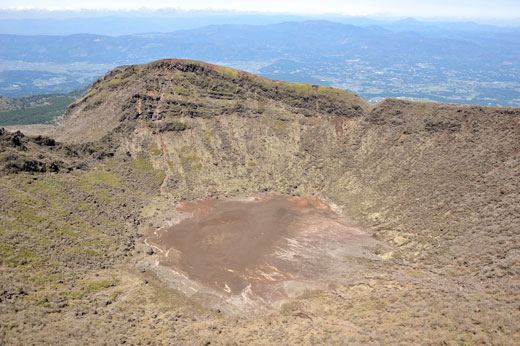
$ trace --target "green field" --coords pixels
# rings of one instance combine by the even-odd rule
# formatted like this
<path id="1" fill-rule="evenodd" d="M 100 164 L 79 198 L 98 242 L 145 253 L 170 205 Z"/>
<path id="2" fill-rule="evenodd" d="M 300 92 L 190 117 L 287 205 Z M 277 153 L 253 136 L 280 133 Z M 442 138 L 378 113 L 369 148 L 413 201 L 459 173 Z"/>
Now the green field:
<path id="1" fill-rule="evenodd" d="M 85 88 L 66 94 L 44 95 L 33 96 L 11 99 L 14 100 L 12 109 L 0 112 L 0 126 L 39 124 L 52 123 L 58 117 L 62 115 L 68 106 L 79 98 L 85 95 L 87 88 Z"/>

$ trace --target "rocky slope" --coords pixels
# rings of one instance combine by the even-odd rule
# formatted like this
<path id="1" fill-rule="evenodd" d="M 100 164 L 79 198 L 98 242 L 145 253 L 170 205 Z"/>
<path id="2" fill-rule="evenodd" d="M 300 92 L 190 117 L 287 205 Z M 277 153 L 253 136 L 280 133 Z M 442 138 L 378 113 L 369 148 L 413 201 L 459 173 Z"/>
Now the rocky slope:
<path id="1" fill-rule="evenodd" d="M 240 71 L 193 61 L 164 60 L 145 65 L 130 66 L 112 71 L 95 83 L 86 97 L 70 106 L 55 135 L 60 149 L 49 150 L 30 139 L 27 150 L 11 149 L 19 157 L 41 151 L 36 157 L 47 166 L 56 160 L 67 163 L 59 173 L 27 173 L 4 164 L 0 242 L 2 253 L 3 296 L 0 304 L 3 324 L 0 336 L 5 343 L 13 344 L 42 340 L 49 343 L 65 338 L 71 343 L 187 343 L 191 344 L 358 343 L 470 344 L 475 343 L 517 344 L 520 340 L 519 270 L 520 186 L 520 109 L 461 106 L 389 100 L 371 106 L 353 94 L 330 88 L 273 81 Z M 324 290 L 308 291 L 275 311 L 246 319 L 203 307 L 167 287 L 151 273 L 138 270 L 135 263 L 150 256 L 137 238 L 146 228 L 162 225 L 173 202 L 208 197 L 247 195 L 261 192 L 318 195 L 342 206 L 356 222 L 389 247 L 369 249 L 383 260 L 363 262 L 363 269 Z M 65 148 L 75 148 L 77 157 L 69 158 Z"/>

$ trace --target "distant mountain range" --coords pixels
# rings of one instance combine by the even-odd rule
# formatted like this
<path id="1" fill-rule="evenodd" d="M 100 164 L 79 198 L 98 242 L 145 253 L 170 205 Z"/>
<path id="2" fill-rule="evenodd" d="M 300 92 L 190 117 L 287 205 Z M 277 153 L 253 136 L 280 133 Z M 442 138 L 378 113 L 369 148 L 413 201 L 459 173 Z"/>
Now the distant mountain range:
<path id="1" fill-rule="evenodd" d="M 398 19 L 394 18 L 373 18 L 353 16 L 323 15 L 306 16 L 302 15 L 278 14 L 244 13 L 227 11 L 185 11 L 169 9 L 155 10 L 140 9 L 133 11 L 85 10 L 78 11 L 12 10 L 0 10 L 0 34 L 35 35 L 69 35 L 81 33 L 87 33 L 112 36 L 118 36 L 154 32 L 170 32 L 180 30 L 193 29 L 211 25 L 238 24 L 265 25 L 291 21 L 324 20 L 359 26 L 379 26 L 387 30 L 401 32 L 407 31 L 426 32 L 459 32 L 463 31 L 478 32 L 505 32 L 513 30 L 515 26 L 520 28 L 520 19 L 507 21 L 502 20 L 491 22 L 500 26 L 466 21 L 428 21 L 411 18 Z"/>
<path id="2" fill-rule="evenodd" d="M 512 45 L 520 42 L 520 30 L 503 33 L 466 33 L 462 35 L 428 35 L 415 32 L 393 32 L 377 26 L 362 27 L 326 21 L 305 21 L 265 25 L 222 25 L 165 33 L 138 34 L 114 37 L 89 34 L 79 34 L 64 36 L 34 36 L 0 35 L 0 57 L 6 60 L 20 60 L 28 62 L 43 62 L 66 63 L 85 62 L 93 64 L 122 64 L 148 61 L 168 57 L 190 58 L 203 60 L 242 61 L 254 61 L 284 58 L 300 60 L 337 57 L 344 59 L 362 58 L 373 62 L 390 63 L 412 63 L 431 59 L 444 60 L 450 65 L 470 66 L 501 63 L 506 60 L 518 60 L 520 56 L 520 46 Z"/>
<path id="3" fill-rule="evenodd" d="M 0 35 L 0 95 L 13 96 L 35 93 L 35 89 L 44 92 L 63 92 L 90 83 L 103 71 L 119 65 L 142 63 L 164 58 L 187 58 L 213 62 L 262 74 L 271 78 L 336 86 L 353 91 L 370 100 L 388 96 L 412 98 L 449 102 L 510 105 L 520 105 L 520 30 L 472 23 L 429 23 L 408 19 L 381 25 L 358 26 L 322 20 L 291 22 L 262 25 L 245 25 L 241 24 L 213 25 L 200 28 L 163 33 L 154 33 L 113 36 L 86 34 L 59 36 L 38 35 L 34 36 Z M 16 75 L 28 72 L 38 74 L 39 86 L 31 85 L 30 78 L 16 85 Z M 41 73 L 52 73 L 46 77 L 41 77 Z"/>

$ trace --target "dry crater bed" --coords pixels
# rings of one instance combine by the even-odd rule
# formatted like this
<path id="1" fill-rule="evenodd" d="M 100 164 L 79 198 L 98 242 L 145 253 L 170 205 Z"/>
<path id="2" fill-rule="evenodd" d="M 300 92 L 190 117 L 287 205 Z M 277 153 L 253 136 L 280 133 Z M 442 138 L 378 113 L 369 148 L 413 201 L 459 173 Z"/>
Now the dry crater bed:
<path id="1" fill-rule="evenodd" d="M 143 243 L 150 247 L 146 252 L 158 254 L 142 262 L 139 267 L 152 269 L 166 283 L 194 299 L 201 299 L 229 312 L 234 312 L 239 314 L 270 310 L 297 296 L 306 290 L 325 289 L 332 283 L 339 282 L 360 266 L 354 259 L 358 258 L 381 260 L 377 256 L 373 256 L 368 249 L 383 245 L 358 227 L 354 227 L 338 207 L 332 208 L 317 197 L 294 197 L 275 195 L 254 196 L 252 198 L 212 199 L 178 203 L 165 226 L 157 228 L 151 227 L 146 233 Z"/>

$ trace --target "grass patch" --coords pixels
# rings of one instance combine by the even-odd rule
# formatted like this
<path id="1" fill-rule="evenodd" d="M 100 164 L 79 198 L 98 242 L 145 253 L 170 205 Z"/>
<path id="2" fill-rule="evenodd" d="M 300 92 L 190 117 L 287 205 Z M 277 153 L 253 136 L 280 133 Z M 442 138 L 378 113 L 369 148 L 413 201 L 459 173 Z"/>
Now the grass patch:
<path id="1" fill-rule="evenodd" d="M 15 267 L 24 266 L 28 265 L 33 264 L 39 260 L 39 256 L 34 252 L 25 248 L 19 247 L 14 247 L 4 242 L 0 242 L 0 257 L 3 264 L 9 267 Z"/>
<path id="2" fill-rule="evenodd" d="M 286 129 L 287 127 L 287 123 L 284 121 L 280 119 L 275 119 L 273 122 L 273 128 L 274 126 L 275 130 L 282 131 Z"/>
<path id="3" fill-rule="evenodd" d="M 300 95 L 304 96 L 308 96 L 312 95 L 313 91 L 312 85 L 303 83 L 287 83 L 285 82 L 281 84 L 287 89 Z"/>
<path id="4" fill-rule="evenodd" d="M 228 78 L 234 79 L 238 79 L 238 71 L 230 68 L 224 67 L 219 67 L 219 73 L 224 76 Z"/>
<path id="5" fill-rule="evenodd" d="M 153 181 L 159 185 L 161 185 L 165 177 L 165 172 L 160 170 L 156 170 L 153 166 L 152 162 L 143 156 L 139 156 L 133 160 L 133 164 L 136 170 L 141 174 L 147 174 L 152 176 Z"/>
<path id="6" fill-rule="evenodd" d="M 120 186 L 120 180 L 118 177 L 111 173 L 106 171 L 96 169 L 91 171 L 87 174 L 87 181 L 92 184 L 102 184 L 110 186 L 114 188 L 119 188 Z"/>
<path id="7" fill-rule="evenodd" d="M 153 165 L 151 161 L 142 156 L 139 156 L 133 160 L 133 164 L 136 170 L 140 173 L 146 173 L 151 171 L 154 170 Z"/>
<path id="8" fill-rule="evenodd" d="M 80 201 L 79 203 L 78 201 L 78 206 L 81 210 L 85 211 L 89 211 L 90 209 L 90 207 L 88 203 L 84 201 Z"/>
<path id="9" fill-rule="evenodd" d="M 61 234 L 70 237 L 75 237 L 79 236 L 72 230 L 70 226 L 65 226 L 60 228 L 59 227 L 58 232 Z"/>
<path id="10" fill-rule="evenodd" d="M 161 199 L 156 199 L 151 202 L 151 203 L 144 206 L 143 207 L 141 211 L 141 216 L 146 218 L 151 217 L 157 212 L 157 211 L 166 209 L 168 206 L 168 204 L 165 200 Z"/>
<path id="11" fill-rule="evenodd" d="M 321 86 L 319 86 L 317 92 L 321 95 L 325 95 L 335 98 L 341 95 L 342 94 L 347 94 L 347 92 L 341 90 L 336 88 Z"/>
<path id="12" fill-rule="evenodd" d="M 257 108 L 253 111 L 257 114 L 262 114 L 266 112 L 267 108 L 266 103 L 264 102 L 258 102 L 258 104 Z"/>
<path id="13" fill-rule="evenodd" d="M 122 80 L 118 78 L 115 78 L 113 79 L 109 82 L 110 87 L 111 86 L 117 86 L 121 84 L 122 82 Z"/>
<path id="14" fill-rule="evenodd" d="M 101 280 L 85 280 L 81 281 L 81 286 L 79 289 L 71 290 L 63 292 L 60 292 L 60 295 L 65 297 L 70 300 L 79 300 L 83 298 L 88 295 L 97 293 L 114 286 L 119 282 L 113 279 L 103 279 Z"/>
<path id="15" fill-rule="evenodd" d="M 97 199 L 109 203 L 111 202 L 112 192 L 106 187 L 111 187 L 115 188 L 120 186 L 120 182 L 119 178 L 111 174 L 111 173 L 99 170 L 93 170 L 80 177 L 78 187 L 80 190 L 90 195 L 93 195 Z"/>
<path id="16" fill-rule="evenodd" d="M 126 84 L 135 78 L 136 74 L 140 71 L 133 71 L 130 69 L 124 69 L 126 70 L 122 70 L 108 83 L 109 87 L 115 88 L 121 85 L 125 85 Z"/>
<path id="17" fill-rule="evenodd" d="M 161 185 L 163 182 L 166 176 L 166 173 L 162 171 L 155 171 L 154 178 L 157 184 Z"/>
<path id="18" fill-rule="evenodd" d="M 84 281 L 84 291 L 87 293 L 94 293 L 108 288 L 116 285 L 118 283 L 114 280 L 108 279 L 104 280 L 94 281 Z"/>
<path id="19" fill-rule="evenodd" d="M 121 290 L 115 290 L 115 291 L 111 293 L 109 297 L 111 301 L 113 301 L 117 299 L 117 297 L 118 297 L 124 292 Z"/>
<path id="20" fill-rule="evenodd" d="M 182 96 L 189 96 L 190 94 L 188 90 L 184 87 L 182 85 L 178 85 L 173 88 L 174 93 Z"/>
<path id="21" fill-rule="evenodd" d="M 183 146 L 180 151 L 180 157 L 181 163 L 183 167 L 186 171 L 198 171 L 202 169 L 203 165 L 202 163 L 202 159 L 196 155 L 196 153 L 195 149 L 191 146 Z"/>

